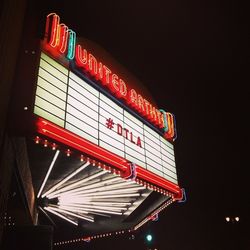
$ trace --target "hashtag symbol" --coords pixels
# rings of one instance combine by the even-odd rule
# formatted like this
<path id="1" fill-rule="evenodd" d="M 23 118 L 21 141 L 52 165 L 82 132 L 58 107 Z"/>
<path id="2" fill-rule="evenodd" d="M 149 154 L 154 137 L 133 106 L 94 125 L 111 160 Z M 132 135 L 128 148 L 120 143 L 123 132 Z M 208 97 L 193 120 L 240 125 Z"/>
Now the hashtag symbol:
<path id="1" fill-rule="evenodd" d="M 114 124 L 113 119 L 109 118 L 107 119 L 106 120 L 106 124 L 107 128 L 111 129 L 114 128 Z"/>

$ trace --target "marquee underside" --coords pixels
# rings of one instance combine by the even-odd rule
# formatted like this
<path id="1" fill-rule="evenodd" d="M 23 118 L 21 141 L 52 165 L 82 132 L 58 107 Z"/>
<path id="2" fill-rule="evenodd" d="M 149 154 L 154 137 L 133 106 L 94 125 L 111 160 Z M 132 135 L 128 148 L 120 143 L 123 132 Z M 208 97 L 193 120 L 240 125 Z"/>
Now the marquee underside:
<path id="1" fill-rule="evenodd" d="M 53 223 L 59 225 L 67 223 L 83 236 L 96 235 L 102 233 L 119 231 L 132 229 L 163 204 L 172 198 L 172 194 L 166 195 L 147 183 L 123 178 L 121 172 L 114 169 L 109 166 L 97 161 L 94 161 L 77 151 L 64 145 L 54 144 L 45 138 L 40 137 L 33 140 L 27 140 L 27 144 L 30 166 L 36 195 L 39 196 L 38 203 L 38 207 L 40 211 L 40 216 L 49 223 Z"/>

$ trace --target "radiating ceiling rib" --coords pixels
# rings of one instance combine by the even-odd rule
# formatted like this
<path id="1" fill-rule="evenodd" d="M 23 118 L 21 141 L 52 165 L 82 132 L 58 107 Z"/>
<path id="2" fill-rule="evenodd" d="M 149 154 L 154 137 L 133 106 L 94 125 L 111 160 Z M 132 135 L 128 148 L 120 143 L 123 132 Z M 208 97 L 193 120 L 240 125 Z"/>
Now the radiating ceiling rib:
<path id="1" fill-rule="evenodd" d="M 60 182 L 55 185 L 42 195 L 42 198 L 46 196 L 55 190 L 69 180 L 76 175 L 81 171 L 87 167 L 90 163 L 88 161 L 85 163 L 72 173 L 65 178 L 60 181 Z"/>

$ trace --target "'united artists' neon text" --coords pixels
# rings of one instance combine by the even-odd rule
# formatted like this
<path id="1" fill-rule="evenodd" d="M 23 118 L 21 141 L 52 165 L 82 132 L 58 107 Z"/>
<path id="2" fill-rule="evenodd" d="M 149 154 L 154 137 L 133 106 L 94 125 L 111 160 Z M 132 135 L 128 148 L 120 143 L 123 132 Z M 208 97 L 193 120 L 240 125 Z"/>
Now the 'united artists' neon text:
<path id="1" fill-rule="evenodd" d="M 75 60 L 75 64 L 84 72 L 88 72 L 92 77 L 99 81 L 102 85 L 107 87 L 117 98 L 122 99 L 131 107 L 153 124 L 159 128 L 163 129 L 165 138 L 173 140 L 176 138 L 176 133 L 174 115 L 163 110 L 159 110 L 153 106 L 153 105 L 134 89 L 129 89 L 126 83 L 121 77 L 100 61 L 98 61 L 96 57 L 80 45 L 76 43 L 76 33 L 64 24 L 60 23 L 60 19 L 58 15 L 54 13 L 52 13 L 47 16 L 45 38 L 45 42 L 59 53 L 64 55 L 69 60 Z"/>

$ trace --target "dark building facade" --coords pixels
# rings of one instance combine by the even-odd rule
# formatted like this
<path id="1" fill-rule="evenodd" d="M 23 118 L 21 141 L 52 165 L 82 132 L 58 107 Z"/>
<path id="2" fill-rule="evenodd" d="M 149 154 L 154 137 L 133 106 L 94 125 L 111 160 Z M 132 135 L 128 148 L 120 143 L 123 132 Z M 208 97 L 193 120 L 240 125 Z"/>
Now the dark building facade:
<path id="1" fill-rule="evenodd" d="M 0 146 L 1 150 L 0 157 L 0 235 L 1 249 L 34 249 L 35 244 L 39 249 L 51 249 L 52 245 L 52 228 L 35 226 L 37 213 L 34 204 L 35 200 L 30 169 L 29 166 L 25 140 L 23 136 L 23 131 L 11 131 L 12 123 L 12 119 L 16 114 L 21 120 L 23 116 L 24 107 L 20 107 L 20 109 L 13 112 L 12 106 L 15 102 L 16 95 L 15 92 L 15 87 L 20 81 L 19 74 L 21 69 L 20 66 L 21 61 L 27 59 L 31 62 L 34 56 L 36 48 L 26 40 L 25 32 L 27 31 L 27 27 L 31 28 L 33 25 L 27 25 L 29 22 L 34 24 L 34 20 L 31 22 L 31 6 L 25 0 L 1 1 L 0 24 L 1 29 L 0 42 L 0 96 Z M 25 89 L 17 95 L 24 95 L 28 93 Z M 26 73 L 30 71 L 26 67 Z M 42 239 L 39 245 L 39 238 Z"/>

